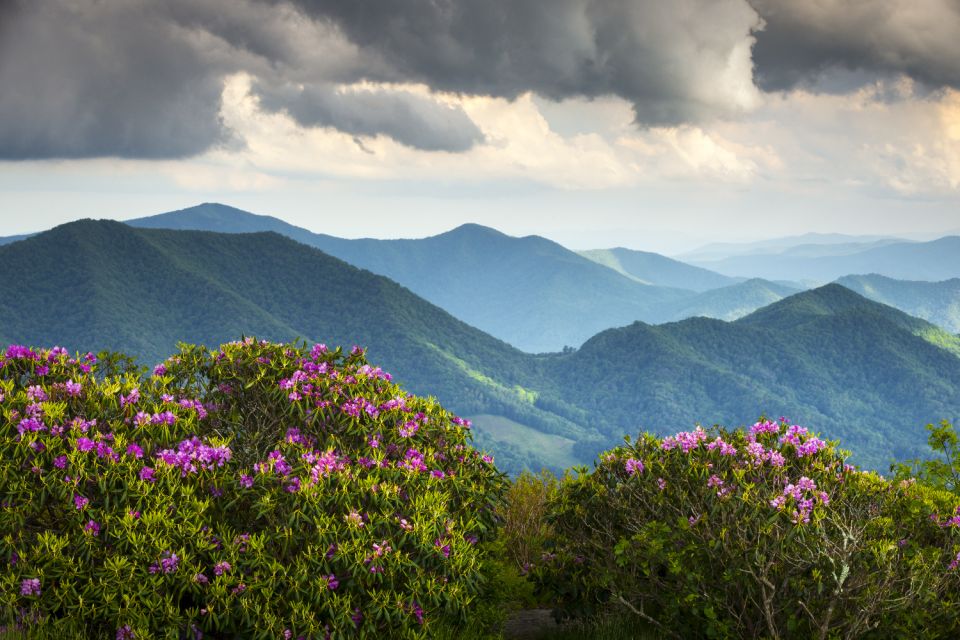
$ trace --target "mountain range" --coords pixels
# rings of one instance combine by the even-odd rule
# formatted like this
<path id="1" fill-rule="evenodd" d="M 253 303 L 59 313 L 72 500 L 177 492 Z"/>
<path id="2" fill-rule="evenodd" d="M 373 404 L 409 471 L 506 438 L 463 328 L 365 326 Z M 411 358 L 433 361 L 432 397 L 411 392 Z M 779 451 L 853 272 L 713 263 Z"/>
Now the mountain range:
<path id="1" fill-rule="evenodd" d="M 693 264 L 732 277 L 759 277 L 772 280 L 790 280 L 816 284 L 829 282 L 850 274 L 876 274 L 903 280 L 940 281 L 960 276 L 960 236 L 947 236 L 932 241 L 922 242 L 881 240 L 863 243 L 820 245 L 798 245 L 783 251 L 732 256 L 716 260 L 694 260 Z"/>
<path id="2" fill-rule="evenodd" d="M 353 265 L 386 276 L 466 322 L 527 352 L 548 352 L 577 347 L 598 331 L 639 320 L 655 324 L 680 318 L 687 308 L 712 317 L 735 318 L 773 300 L 769 295 L 752 292 L 756 285 L 701 297 L 701 292 L 735 284 L 742 280 L 723 276 L 655 254 L 619 249 L 581 255 L 540 236 L 515 238 L 481 225 L 467 224 L 445 233 L 423 239 L 346 239 L 308 231 L 267 216 L 259 216 L 218 204 L 210 203 L 179 211 L 126 221 L 136 227 L 206 230 L 226 232 L 275 231 L 328 253 Z M 760 301 L 750 308 L 750 300 Z"/>
<path id="3" fill-rule="evenodd" d="M 827 255 L 836 250 L 842 253 L 854 246 L 866 248 L 875 243 L 886 244 L 905 241 L 905 238 L 870 235 L 855 235 L 832 233 L 812 233 L 768 239 L 750 242 L 715 242 L 681 254 L 675 257 L 685 262 L 695 262 L 714 261 L 735 256 L 760 255 L 773 255 L 790 251 L 796 247 L 819 247 L 820 251 Z"/>
<path id="4" fill-rule="evenodd" d="M 598 451 L 639 430 L 670 431 L 701 421 L 733 425 L 751 422 L 761 413 L 787 416 L 839 439 L 856 453 L 855 461 L 881 470 L 893 459 L 920 455 L 926 450 L 922 424 L 960 417 L 960 339 L 931 324 L 865 298 L 837 284 L 794 294 L 733 322 L 698 317 L 659 325 L 636 322 L 597 333 L 576 350 L 536 355 L 525 353 L 452 316 L 399 284 L 276 233 L 235 234 L 138 228 L 110 221 L 79 221 L 0 247 L 4 276 L 0 284 L 0 341 L 35 344 L 63 344 L 72 349 L 113 349 L 131 352 L 148 365 L 171 353 L 177 340 L 215 345 L 247 334 L 278 341 L 299 338 L 331 344 L 368 346 L 370 360 L 385 367 L 408 391 L 435 396 L 454 411 L 475 419 L 479 443 L 493 449 L 501 466 L 510 470 L 585 463 Z"/>
<path id="5" fill-rule="evenodd" d="M 793 271 L 785 281 L 728 276 L 657 254 L 621 248 L 574 252 L 539 236 L 517 238 L 471 223 L 433 237 L 403 240 L 346 239 L 313 232 L 269 216 L 257 215 L 216 203 L 208 203 L 177 211 L 126 221 L 136 227 L 242 233 L 273 231 L 394 280 L 466 322 L 527 352 L 548 352 L 574 348 L 599 331 L 638 320 L 655 324 L 698 316 L 734 320 L 808 286 L 795 282 Z M 823 258 L 852 257 L 871 249 L 896 245 L 923 245 L 894 238 L 832 234 L 806 234 L 798 237 L 775 239 L 767 243 L 709 245 L 699 255 L 732 253 L 749 262 L 749 269 L 760 270 L 790 260 L 815 264 Z M 954 314 L 960 298 L 948 290 L 929 297 L 929 288 L 905 281 L 899 295 L 874 298 L 955 331 Z M 27 236 L 0 238 L 0 244 L 14 242 Z M 939 250 L 928 242 L 921 252 Z M 857 290 L 871 298 L 870 288 Z"/>
<path id="6" fill-rule="evenodd" d="M 875 274 L 846 276 L 837 280 L 836 282 L 872 300 L 892 306 L 942 327 L 951 332 L 960 334 L 960 277 L 938 282 L 898 280 Z"/>

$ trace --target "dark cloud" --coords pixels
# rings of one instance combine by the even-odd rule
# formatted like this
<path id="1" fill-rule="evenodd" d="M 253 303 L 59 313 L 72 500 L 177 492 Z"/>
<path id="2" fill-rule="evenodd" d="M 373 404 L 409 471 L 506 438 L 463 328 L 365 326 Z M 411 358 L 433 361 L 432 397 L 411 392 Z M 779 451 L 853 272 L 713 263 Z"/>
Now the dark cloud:
<path id="1" fill-rule="evenodd" d="M 386 135 L 403 144 L 423 150 L 457 152 L 466 151 L 484 138 L 482 132 L 461 108 L 447 105 L 408 91 L 392 91 L 364 89 L 342 91 L 331 85 L 322 85 L 269 87 L 261 84 L 254 87 L 263 107 L 275 111 L 285 111 L 302 126 L 333 127 L 343 132 L 360 136 Z"/>
<path id="2" fill-rule="evenodd" d="M 118 2 L 99 0 L 52 0 L 37 2 L 21 1 L 0 3 L 0 160 L 91 157 L 174 158 L 196 155 L 217 146 L 242 144 L 220 119 L 221 96 L 226 76 L 241 70 L 280 86 L 289 78 L 307 82 L 307 90 L 297 95 L 288 92 L 291 104 L 270 103 L 289 112 L 302 124 L 328 126 L 356 135 L 390 135 L 402 143 L 421 149 L 466 150 L 482 136 L 465 113 L 408 93 L 363 92 L 341 97 L 331 91 L 329 82 L 356 80 L 364 67 L 374 70 L 378 67 L 344 45 L 343 38 L 327 38 L 331 29 L 311 29 L 310 20 L 289 5 L 274 6 L 251 0 L 134 0 Z"/>
<path id="3" fill-rule="evenodd" d="M 389 61 L 395 78 L 423 82 L 439 90 L 512 98 L 529 91 L 554 99 L 616 95 L 631 101 L 641 124 L 675 124 L 735 114 L 749 107 L 753 97 L 750 57 L 751 31 L 760 24 L 755 12 L 742 0 L 416 0 L 394 0 L 386 5 L 380 0 L 294 0 L 311 15 L 335 23 L 351 41 Z"/>
<path id="4" fill-rule="evenodd" d="M 797 0 L 748 0 L 765 21 L 765 29 L 758 34 L 754 52 L 757 82 L 764 90 L 782 90 L 800 86 L 841 93 L 883 77 L 905 74 L 929 87 L 960 87 L 960 3 L 955 0 L 819 0 L 812 2 Z"/>
<path id="5" fill-rule="evenodd" d="M 755 12 L 742 0 L 394 0 L 386 4 L 379 0 L 106 0 L 6 0 L 3 21 L 7 28 L 0 42 L 0 159 L 113 156 L 155 158 L 190 156 L 221 144 L 237 142 L 219 119 L 223 81 L 229 74 L 245 70 L 259 86 L 275 88 L 262 96 L 264 106 L 290 113 L 299 123 L 330 127 L 355 135 L 387 135 L 419 149 L 466 150 L 482 137 L 464 112 L 414 93 L 387 89 L 344 93 L 332 92 L 330 84 L 355 82 L 424 83 L 435 90 L 513 98 L 528 91 L 553 99 L 615 95 L 630 100 L 641 124 L 674 124 L 736 114 L 749 108 L 756 97 L 750 71 L 751 30 L 759 24 Z M 298 91 L 275 89 L 303 85 Z"/>
<path id="6" fill-rule="evenodd" d="M 0 40 L 0 159 L 64 158 L 106 156 L 157 158 L 189 156 L 231 139 L 218 117 L 222 82 L 220 69 L 214 68 L 190 40 L 190 34 L 165 17 L 143 11 L 134 3 L 78 2 L 20 2 L 4 17 L 5 29 Z"/>

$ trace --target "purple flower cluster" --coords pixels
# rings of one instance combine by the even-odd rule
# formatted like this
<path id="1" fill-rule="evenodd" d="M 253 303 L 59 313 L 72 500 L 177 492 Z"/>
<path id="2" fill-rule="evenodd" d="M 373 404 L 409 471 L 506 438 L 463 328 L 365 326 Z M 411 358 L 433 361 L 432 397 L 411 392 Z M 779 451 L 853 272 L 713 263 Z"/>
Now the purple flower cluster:
<path id="1" fill-rule="evenodd" d="M 298 428 L 294 427 L 289 427 L 286 433 L 284 440 L 289 443 L 299 445 L 310 448 L 314 447 L 316 443 L 316 438 L 302 434 Z"/>
<path id="2" fill-rule="evenodd" d="M 407 450 L 403 460 L 397 463 L 397 466 L 404 469 L 418 472 L 423 471 L 427 471 L 428 469 L 425 463 L 423 454 L 416 449 L 410 449 Z"/>
<path id="3" fill-rule="evenodd" d="M 782 454 L 777 449 L 767 449 L 760 443 L 755 441 L 748 444 L 745 450 L 749 461 L 754 467 L 759 467 L 768 462 L 771 466 L 780 468 L 784 467 L 786 460 Z"/>
<path id="4" fill-rule="evenodd" d="M 954 527 L 960 527 L 960 506 L 958 506 L 955 511 L 954 515 L 948 519 L 940 520 L 938 516 L 935 515 L 931 516 L 931 520 L 937 523 L 941 528 Z"/>
<path id="5" fill-rule="evenodd" d="M 9 345 L 5 353 L 5 358 L 8 360 L 14 360 L 18 359 L 40 361 L 40 355 L 24 345 Z"/>
<path id="6" fill-rule="evenodd" d="M 182 408 L 194 410 L 197 414 L 198 418 L 201 420 L 206 419 L 208 412 L 202 402 L 188 398 L 181 398 L 178 403 Z"/>
<path id="7" fill-rule="evenodd" d="M 669 451 L 675 448 L 679 447 L 684 453 L 688 453 L 708 438 L 702 427 L 698 427 L 692 432 L 680 432 L 675 435 L 664 438 L 661 444 L 661 448 L 665 451 Z"/>
<path id="8" fill-rule="evenodd" d="M 644 466 L 643 462 L 637 459 L 630 457 L 625 462 L 625 470 L 628 475 L 632 476 L 637 474 L 641 474 L 644 470 Z"/>
<path id="9" fill-rule="evenodd" d="M 128 405 L 135 405 L 139 402 L 140 398 L 140 393 L 139 388 L 133 388 L 128 395 L 125 396 L 121 394 L 120 397 L 120 404 L 122 408 Z"/>
<path id="10" fill-rule="evenodd" d="M 794 483 L 787 484 L 782 493 L 770 501 L 770 506 L 780 511 L 784 511 L 789 501 L 793 501 L 795 508 L 791 515 L 791 520 L 796 524 L 804 524 L 809 523 L 811 514 L 817 503 L 827 505 L 831 501 L 827 492 L 817 491 L 817 484 L 811 479 L 805 476 Z"/>
<path id="11" fill-rule="evenodd" d="M 199 438 L 194 437 L 178 443 L 176 450 L 168 449 L 160 451 L 156 455 L 158 459 L 167 465 L 180 468 L 182 477 L 202 470 L 207 470 L 222 466 L 232 458 L 232 452 L 226 445 L 214 446 L 203 443 Z"/>
<path id="12" fill-rule="evenodd" d="M 392 376 L 388 373 L 384 371 L 379 367 L 373 367 L 367 363 L 357 369 L 357 374 L 365 376 L 370 379 L 380 379 L 388 382 L 392 380 Z"/>
<path id="13" fill-rule="evenodd" d="M 159 565 L 151 565 L 150 572 L 153 573 L 161 572 L 165 574 L 169 574 L 174 572 L 177 570 L 179 563 L 179 557 L 174 553 L 170 551 L 164 551 L 160 560 Z"/>
<path id="14" fill-rule="evenodd" d="M 286 460 L 281 451 L 275 450 L 268 454 L 267 461 L 256 463 L 253 468 L 257 473 L 264 474 L 269 474 L 272 470 L 282 477 L 288 476 L 292 471 L 292 467 Z"/>
<path id="15" fill-rule="evenodd" d="M 749 430 L 749 436 L 754 439 L 761 434 L 767 433 L 780 434 L 780 424 L 766 420 L 755 423 Z"/>
<path id="16" fill-rule="evenodd" d="M 323 453 L 317 452 L 309 452 L 302 455 L 302 457 L 311 467 L 311 479 L 314 484 L 318 483 L 321 477 L 325 477 L 333 473 L 344 471 L 349 463 L 349 458 L 340 456 L 331 449 Z"/>
<path id="17" fill-rule="evenodd" d="M 76 443 L 76 450 L 84 453 L 94 451 L 99 459 L 108 459 L 118 463 L 120 456 L 108 445 L 103 440 L 113 440 L 112 434 L 101 434 L 99 437 L 103 439 L 98 442 L 86 437 L 78 437 Z"/>
<path id="18" fill-rule="evenodd" d="M 134 423 L 138 426 L 142 427 L 148 424 L 156 425 L 161 424 L 173 425 L 176 421 L 176 415 L 167 409 L 167 411 L 159 412 L 151 415 L 150 413 L 142 411 L 138 412 L 134 418 Z"/>
<path id="19" fill-rule="evenodd" d="M 41 584 L 39 578 L 28 578 L 21 581 L 20 590 L 20 595 L 31 596 L 39 596 L 41 593 Z"/>
<path id="20" fill-rule="evenodd" d="M 443 539 L 437 538 L 434 542 L 434 546 L 445 558 L 449 558 L 451 551 L 450 545 L 446 543 Z"/>
<path id="21" fill-rule="evenodd" d="M 27 398 L 36 403 L 47 401 L 48 399 L 48 395 L 42 387 L 38 385 L 34 385 L 27 387 Z"/>
<path id="22" fill-rule="evenodd" d="M 720 454 L 724 456 L 732 456 L 737 454 L 737 449 L 732 445 L 724 441 L 721 437 L 717 437 L 715 440 L 707 444 L 707 449 L 712 450 L 719 449 Z"/>

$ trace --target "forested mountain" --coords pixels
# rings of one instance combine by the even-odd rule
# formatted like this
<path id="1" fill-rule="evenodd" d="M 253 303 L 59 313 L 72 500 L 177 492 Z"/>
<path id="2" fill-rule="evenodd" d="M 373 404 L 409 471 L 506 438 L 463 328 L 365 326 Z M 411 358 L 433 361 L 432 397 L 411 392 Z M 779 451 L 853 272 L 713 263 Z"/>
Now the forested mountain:
<path id="1" fill-rule="evenodd" d="M 926 451 L 923 424 L 943 418 L 960 418 L 960 340 L 926 322 L 868 300 L 837 284 L 799 293 L 731 323 L 701 317 L 653 327 L 640 323 L 603 332 L 586 343 L 578 352 L 547 362 L 548 376 L 570 402 L 610 419 L 617 430 L 634 432 L 642 428 L 665 433 L 677 424 L 690 424 L 697 421 L 742 424 L 763 411 L 775 417 L 786 415 L 802 424 L 814 425 L 828 436 L 839 438 L 857 454 L 857 462 L 885 470 L 892 457 L 905 458 Z"/>

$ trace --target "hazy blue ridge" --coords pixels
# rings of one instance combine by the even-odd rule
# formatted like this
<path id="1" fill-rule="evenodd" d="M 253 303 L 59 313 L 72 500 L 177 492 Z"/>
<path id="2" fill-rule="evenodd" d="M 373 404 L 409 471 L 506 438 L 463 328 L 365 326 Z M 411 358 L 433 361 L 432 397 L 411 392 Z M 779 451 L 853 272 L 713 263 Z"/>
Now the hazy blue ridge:
<path id="1" fill-rule="evenodd" d="M 686 289 L 701 292 L 735 284 L 742 279 L 729 277 L 652 252 L 639 251 L 618 247 L 619 248 L 579 251 L 580 255 L 635 279 L 641 283 Z"/>
<path id="2" fill-rule="evenodd" d="M 906 280 L 942 281 L 960 276 L 960 236 L 949 236 L 927 242 L 892 242 L 878 246 L 874 243 L 867 244 L 863 250 L 837 255 L 803 255 L 779 254 L 770 256 L 756 255 L 734 256 L 718 260 L 695 262 L 699 265 L 729 276 L 760 277 L 771 280 L 784 280 L 807 281 L 825 283 L 847 275 L 868 273 Z"/>
<path id="3" fill-rule="evenodd" d="M 761 308 L 798 292 L 798 288 L 755 278 L 731 285 L 702 292 L 693 298 L 676 303 L 670 307 L 671 320 L 677 320 L 699 316 L 727 320 L 735 320 Z"/>
<path id="4" fill-rule="evenodd" d="M 897 280 L 876 274 L 844 276 L 836 281 L 841 284 L 872 300 L 896 307 L 914 316 L 924 319 L 953 333 L 960 333 L 960 277 L 938 282 Z"/>

